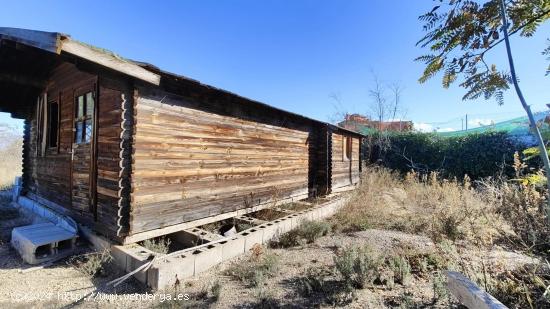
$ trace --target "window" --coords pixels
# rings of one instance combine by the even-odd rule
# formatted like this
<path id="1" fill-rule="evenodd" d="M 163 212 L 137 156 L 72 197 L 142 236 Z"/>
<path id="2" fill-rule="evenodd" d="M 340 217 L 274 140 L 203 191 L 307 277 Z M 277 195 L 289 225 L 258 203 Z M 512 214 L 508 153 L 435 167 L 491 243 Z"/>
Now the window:
<path id="1" fill-rule="evenodd" d="M 94 106 L 95 102 L 94 100 L 94 96 L 92 92 L 88 92 L 75 98 L 75 137 L 74 141 L 76 144 L 89 143 L 93 135 L 93 122 Z"/>
<path id="2" fill-rule="evenodd" d="M 352 138 L 350 137 L 343 137 L 343 161 L 347 161 L 351 160 L 352 152 Z"/>
<path id="3" fill-rule="evenodd" d="M 58 102 L 49 102 L 48 105 L 48 116 L 47 114 L 48 125 L 47 129 L 48 147 L 53 148 L 58 148 L 59 119 L 59 106 Z"/>

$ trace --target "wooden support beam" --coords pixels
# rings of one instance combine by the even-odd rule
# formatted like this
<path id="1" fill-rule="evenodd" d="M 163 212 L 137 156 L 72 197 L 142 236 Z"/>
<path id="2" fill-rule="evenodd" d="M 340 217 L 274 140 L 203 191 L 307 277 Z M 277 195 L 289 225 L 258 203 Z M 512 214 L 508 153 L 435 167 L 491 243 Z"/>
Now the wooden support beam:
<path id="1" fill-rule="evenodd" d="M 154 73 L 149 71 L 130 61 L 125 60 L 110 52 L 97 48 L 66 38 L 61 41 L 62 45 L 61 49 L 62 51 L 98 64 L 152 84 L 155 85 L 160 85 L 160 75 Z"/>
<path id="2" fill-rule="evenodd" d="M 123 241 L 123 244 L 128 244 L 138 242 L 147 239 L 158 237 L 164 235 L 173 233 L 199 226 L 243 215 L 261 210 L 269 207 L 273 205 L 273 203 L 267 203 L 265 204 L 242 209 L 217 215 L 196 220 L 173 225 L 165 227 L 144 232 L 137 233 L 126 237 Z M 304 199 L 309 196 L 306 194 L 294 197 L 280 200 L 275 204 L 280 205 L 291 202 L 294 200 Z"/>
<path id="3" fill-rule="evenodd" d="M 463 305 L 470 309 L 501 309 L 508 308 L 487 292 L 481 289 L 474 283 L 460 273 L 451 271 L 446 271 L 447 281 L 447 286 L 449 290 L 459 301 Z"/>
<path id="4" fill-rule="evenodd" d="M 40 89 L 44 88 L 46 86 L 46 82 L 45 80 L 32 77 L 28 76 L 13 74 L 0 73 L 0 82 L 12 83 L 15 84 L 27 86 L 31 86 Z"/>

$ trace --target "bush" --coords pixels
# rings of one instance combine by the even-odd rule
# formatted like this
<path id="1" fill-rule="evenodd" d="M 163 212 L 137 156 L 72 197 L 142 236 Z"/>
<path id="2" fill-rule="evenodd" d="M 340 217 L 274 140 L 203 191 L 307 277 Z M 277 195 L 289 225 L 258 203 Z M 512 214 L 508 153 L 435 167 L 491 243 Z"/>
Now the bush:
<path id="1" fill-rule="evenodd" d="M 326 286 L 325 279 L 325 275 L 321 269 L 315 268 L 308 268 L 305 276 L 299 279 L 299 288 L 302 295 L 306 297 L 309 297 L 317 293 L 322 294 L 328 294 L 330 288 Z"/>
<path id="2" fill-rule="evenodd" d="M 237 280 L 242 282 L 249 286 L 256 287 L 262 285 L 266 278 L 274 276 L 278 268 L 279 260 L 277 256 L 268 252 L 269 253 L 264 253 L 258 256 L 253 256 L 247 260 L 236 262 L 229 267 L 226 271 L 226 275 L 230 276 Z"/>
<path id="3" fill-rule="evenodd" d="M 90 277 L 94 277 L 100 275 L 106 275 L 106 271 L 105 268 L 108 263 L 112 261 L 112 257 L 107 249 L 101 252 L 95 252 L 79 256 L 72 258 L 72 262 L 76 267 L 81 272 Z"/>
<path id="4" fill-rule="evenodd" d="M 352 247 L 344 249 L 341 253 L 334 257 L 335 269 L 340 273 L 345 285 L 355 288 L 362 289 L 373 282 L 380 277 L 381 270 L 384 260 L 375 254 L 369 247 L 365 246 L 366 247 Z"/>
<path id="5" fill-rule="evenodd" d="M 169 247 L 171 243 L 171 239 L 162 237 L 156 240 L 154 239 L 148 239 L 142 242 L 142 246 L 151 251 L 162 254 L 167 254 L 169 251 Z"/>
<path id="6" fill-rule="evenodd" d="M 423 174 L 436 171 L 446 178 L 451 179 L 455 177 L 461 179 L 466 175 L 475 180 L 503 173 L 508 176 L 513 176 L 512 162 L 514 152 L 526 148 L 523 144 L 513 140 L 504 132 L 491 132 L 479 134 L 475 133 L 456 137 L 443 137 L 433 133 L 406 132 L 408 133 L 376 133 L 380 134 L 386 134 L 388 142 L 381 146 L 377 144 L 378 138 L 369 139 L 374 143 L 364 146 L 365 156 L 372 162 L 376 162 L 388 168 L 399 171 L 404 174 L 412 169 Z"/>
<path id="7" fill-rule="evenodd" d="M 322 221 L 304 221 L 298 229 L 299 233 L 302 237 L 306 239 L 307 243 L 313 243 L 318 238 L 322 236 L 326 236 L 331 230 L 331 226 L 329 223 Z"/>
<path id="8" fill-rule="evenodd" d="M 297 246 L 302 244 L 304 239 L 308 243 L 313 243 L 320 237 L 325 236 L 331 232 L 331 224 L 327 222 L 321 221 L 306 221 L 308 220 L 302 222 L 300 226 L 288 232 L 281 235 L 276 241 L 272 242 L 272 247 L 287 248 Z"/>
<path id="9" fill-rule="evenodd" d="M 298 229 L 295 229 L 290 231 L 279 236 L 276 240 L 271 243 L 271 247 L 278 248 L 288 248 L 298 246 L 302 244 L 302 238 Z"/>
<path id="10" fill-rule="evenodd" d="M 405 285 L 408 284 L 411 277 L 411 266 L 409 262 L 404 256 L 391 256 L 388 260 L 388 264 L 394 275 L 395 282 Z"/>
<path id="11" fill-rule="evenodd" d="M 218 301 L 220 297 L 222 289 L 222 286 L 219 280 L 218 280 L 214 282 L 215 283 L 211 286 L 210 290 L 212 294 L 212 297 L 214 301 Z"/>

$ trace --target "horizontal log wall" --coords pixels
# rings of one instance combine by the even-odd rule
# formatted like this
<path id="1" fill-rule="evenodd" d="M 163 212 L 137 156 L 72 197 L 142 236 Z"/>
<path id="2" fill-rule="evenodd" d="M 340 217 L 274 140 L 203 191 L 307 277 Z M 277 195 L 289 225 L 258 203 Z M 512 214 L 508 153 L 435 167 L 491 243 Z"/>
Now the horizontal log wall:
<path id="1" fill-rule="evenodd" d="M 332 167 L 331 176 L 332 190 L 356 184 L 359 182 L 360 178 L 360 142 L 359 138 L 349 136 L 337 133 L 332 133 Z M 346 136 L 352 138 L 351 158 L 345 158 L 344 153 L 344 145 Z"/>
<path id="2" fill-rule="evenodd" d="M 133 162 L 130 225 L 131 234 L 150 230 L 262 204 L 278 199 L 302 196 L 307 196 L 310 148 L 308 140 L 310 133 L 307 129 L 295 129 L 253 121 L 235 111 L 235 116 L 204 110 L 180 97 L 167 97 L 161 94 L 140 94 L 135 103 L 135 126 Z"/>
<path id="3" fill-rule="evenodd" d="M 53 148 L 47 150 L 44 156 L 37 155 L 37 122 L 36 111 L 25 123 L 24 148 L 24 160 L 25 164 L 23 177 L 25 190 L 39 197 L 55 203 L 67 209 L 71 215 L 81 223 L 89 224 L 96 232 L 115 239 L 118 230 L 117 221 L 118 181 L 119 177 L 121 117 L 122 107 L 121 91 L 107 85 L 99 86 L 100 93 L 97 101 L 99 112 L 98 126 L 97 193 L 97 222 L 88 207 L 90 181 L 89 174 L 89 164 L 85 161 L 90 159 L 91 154 L 89 145 L 75 152 L 76 165 L 72 167 L 71 154 L 73 140 L 74 94 L 78 89 L 87 88 L 94 89 L 93 85 L 98 82 L 96 76 L 78 70 L 73 64 L 63 63 L 56 68 L 52 73 L 47 91 L 49 101 L 58 101 L 60 110 L 59 139 L 59 151 Z M 74 179 L 75 175 L 79 178 Z"/>
<path id="4" fill-rule="evenodd" d="M 73 135 L 73 115 L 74 89 L 94 82 L 95 77 L 79 71 L 72 65 L 65 63 L 56 68 L 52 73 L 47 91 L 49 101 L 58 101 L 60 110 L 59 135 L 59 152 L 57 148 L 46 149 L 46 155 L 42 156 L 38 153 L 37 136 L 38 131 L 37 124 L 36 106 L 29 123 L 30 127 L 28 137 L 24 142 L 28 144 L 27 163 L 25 170 L 27 183 L 23 185 L 28 191 L 68 209 L 72 209 L 71 200 L 72 180 L 71 173 L 71 154 Z"/>

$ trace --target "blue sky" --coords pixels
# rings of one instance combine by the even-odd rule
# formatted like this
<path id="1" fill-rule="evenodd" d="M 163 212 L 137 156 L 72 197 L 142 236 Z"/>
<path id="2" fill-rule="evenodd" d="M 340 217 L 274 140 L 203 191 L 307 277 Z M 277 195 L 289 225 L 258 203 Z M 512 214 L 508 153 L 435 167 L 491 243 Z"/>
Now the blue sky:
<path id="1" fill-rule="evenodd" d="M 416 63 L 412 60 L 425 52 L 414 45 L 422 35 L 421 24 L 416 18 L 432 7 L 434 1 L 385 1 L 381 0 L 359 1 L 256 1 L 250 0 L 204 1 L 16 1 L 5 2 L 0 13 L 0 26 L 17 27 L 66 33 L 79 40 L 111 50 L 127 58 L 149 62 L 169 71 L 184 75 L 281 108 L 325 121 L 334 113 L 334 103 L 329 94 L 338 93 L 345 111 L 367 113 L 371 102 L 367 92 L 372 86 L 373 72 L 385 83 L 399 82 L 404 88 L 402 101 L 407 111 L 405 117 L 414 121 L 420 128 L 460 129 L 462 117 L 468 112 L 471 127 L 483 122 L 504 120 L 524 114 L 513 92 L 506 94 L 505 106 L 498 106 L 494 100 L 461 101 L 464 90 L 457 87 L 442 89 L 440 79 L 436 78 L 421 86 L 417 81 L 423 69 L 422 63 Z M 548 63 L 541 52 L 547 45 L 550 28 L 548 24 L 542 27 L 534 38 L 526 39 L 514 38 L 512 42 L 525 96 L 535 110 L 545 110 L 545 103 L 550 103 L 550 77 L 545 77 L 545 70 Z M 497 48 L 488 56 L 497 64 L 505 65 L 503 49 Z M 0 121 L 11 123 L 3 114 Z"/>

